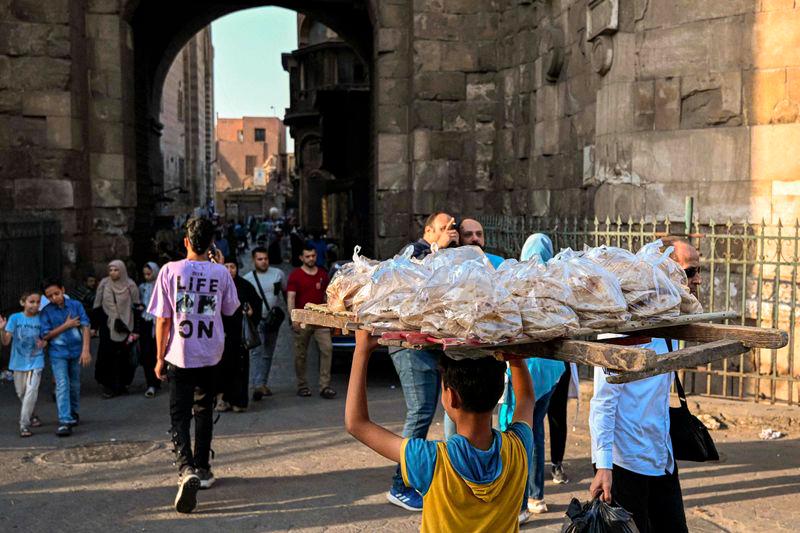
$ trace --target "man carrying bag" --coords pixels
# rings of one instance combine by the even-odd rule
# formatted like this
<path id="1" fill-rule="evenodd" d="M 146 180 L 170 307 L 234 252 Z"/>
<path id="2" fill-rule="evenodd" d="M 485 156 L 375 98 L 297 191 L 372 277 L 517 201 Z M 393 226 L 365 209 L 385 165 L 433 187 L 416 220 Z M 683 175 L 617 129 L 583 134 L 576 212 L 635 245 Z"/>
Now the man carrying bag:
<path id="1" fill-rule="evenodd" d="M 673 442 L 671 423 L 680 424 L 686 429 L 688 409 L 672 413 L 670 406 L 670 391 L 673 381 L 673 373 L 663 374 L 624 384 L 611 384 L 606 382 L 604 369 L 595 367 L 594 392 L 590 405 L 589 423 L 591 436 L 592 458 L 596 473 L 589 490 L 592 498 L 596 497 L 607 503 L 613 502 L 631 513 L 640 533 L 659 532 L 679 533 L 688 532 L 676 458 L 698 460 L 684 453 L 689 448 L 680 440 Z M 699 254 L 688 242 L 668 237 L 662 240 L 665 246 L 674 246 L 672 257 L 685 270 L 691 292 L 696 295 L 701 279 L 699 268 Z M 662 355 L 677 348 L 672 340 L 653 338 L 651 342 L 642 346 Z M 676 434 L 687 433 L 676 427 Z M 679 386 L 680 395 L 685 403 L 685 398 Z"/>
<path id="2" fill-rule="evenodd" d="M 250 383 L 252 390 L 252 397 L 253 401 L 259 401 L 265 396 L 271 396 L 272 392 L 267 385 L 271 368 L 277 338 L 280 327 L 285 318 L 285 314 L 279 306 L 279 295 L 286 297 L 285 288 L 285 276 L 282 270 L 270 266 L 267 250 L 263 247 L 257 247 L 252 250 L 254 270 L 243 276 L 255 289 L 262 301 L 262 318 L 256 327 L 261 340 L 261 345 L 250 350 Z"/>

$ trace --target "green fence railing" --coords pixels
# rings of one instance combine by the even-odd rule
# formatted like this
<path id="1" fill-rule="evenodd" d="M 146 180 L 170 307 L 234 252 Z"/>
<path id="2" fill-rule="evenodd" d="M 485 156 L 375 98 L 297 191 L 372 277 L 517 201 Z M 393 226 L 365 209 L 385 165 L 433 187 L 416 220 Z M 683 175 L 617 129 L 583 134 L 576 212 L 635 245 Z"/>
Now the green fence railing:
<path id="1" fill-rule="evenodd" d="M 685 372 L 688 389 L 699 394 L 752 400 L 797 404 L 800 397 L 800 360 L 796 343 L 798 291 L 797 283 L 800 260 L 800 224 L 796 221 L 791 225 L 730 221 L 721 224 L 714 221 L 686 223 L 666 220 L 605 219 L 549 218 L 521 216 L 489 215 L 480 218 L 485 230 L 487 249 L 507 257 L 517 257 L 525 240 L 531 233 L 541 232 L 550 236 L 556 250 L 564 248 L 582 249 L 584 245 L 594 246 L 607 244 L 635 251 L 645 243 L 667 235 L 679 235 L 690 241 L 700 251 L 703 276 L 700 299 L 707 311 L 736 311 L 740 316 L 736 323 L 766 327 L 778 327 L 789 332 L 790 341 L 787 347 L 777 350 L 755 349 L 745 354 Z"/>

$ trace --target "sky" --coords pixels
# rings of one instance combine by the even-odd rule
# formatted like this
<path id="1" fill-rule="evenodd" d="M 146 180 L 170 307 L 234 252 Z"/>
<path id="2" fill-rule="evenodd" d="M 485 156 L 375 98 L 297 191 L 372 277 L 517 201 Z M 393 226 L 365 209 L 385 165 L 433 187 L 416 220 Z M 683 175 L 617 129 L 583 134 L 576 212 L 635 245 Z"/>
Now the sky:
<path id="1" fill-rule="evenodd" d="M 283 70 L 281 62 L 281 53 L 297 49 L 296 12 L 276 7 L 265 7 L 239 11 L 212 22 L 212 39 L 215 51 L 214 62 L 215 74 L 214 78 L 215 104 L 217 116 L 224 118 L 235 118 L 245 116 L 283 116 L 290 103 L 288 73 Z M 290 137 L 289 151 L 293 149 Z"/>

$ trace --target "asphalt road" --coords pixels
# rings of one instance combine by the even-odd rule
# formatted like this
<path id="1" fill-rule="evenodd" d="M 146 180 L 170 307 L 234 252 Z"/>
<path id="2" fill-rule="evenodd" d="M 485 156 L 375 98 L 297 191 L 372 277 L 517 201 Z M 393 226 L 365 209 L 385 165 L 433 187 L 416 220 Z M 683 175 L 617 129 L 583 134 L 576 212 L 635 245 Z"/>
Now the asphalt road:
<path id="1" fill-rule="evenodd" d="M 172 511 L 177 478 L 168 441 L 168 399 L 165 393 L 146 400 L 141 369 L 129 395 L 108 400 L 101 399 L 90 368 L 83 371 L 82 422 L 72 437 L 60 439 L 55 436 L 56 415 L 49 382 L 44 379 L 37 410 L 45 424 L 31 439 L 20 439 L 17 434 L 18 403 L 11 384 L 0 384 L 0 531 L 202 531 L 417 531 L 420 517 L 388 504 L 385 497 L 395 467 L 352 439 L 342 428 L 348 358 L 335 360 L 333 385 L 339 392 L 338 399 L 298 398 L 295 393 L 289 330 L 286 324 L 279 339 L 271 382 L 275 395 L 252 405 L 248 413 L 223 413 L 215 428 L 213 468 L 219 480 L 212 490 L 201 492 L 198 510 L 188 517 Z M 800 409 L 756 406 L 703 400 L 702 409 L 712 412 L 729 412 L 730 429 L 713 432 L 723 459 L 715 464 L 680 464 L 690 531 L 793 531 L 800 517 Z M 545 484 L 550 512 L 535 518 L 525 529 L 559 532 L 566 506 L 573 495 L 585 499 L 591 474 L 587 423 L 588 403 L 586 396 L 576 416 L 576 403 L 571 401 L 569 417 L 577 422 L 569 436 L 566 467 L 573 481 L 566 485 Z M 390 362 L 384 357 L 371 362 L 369 391 L 371 416 L 399 432 L 405 410 L 399 383 Z M 789 433 L 790 437 L 770 442 L 758 441 L 759 428 L 768 423 Z M 429 437 L 441 437 L 440 415 Z M 312 354 L 309 370 L 317 367 L 317 358 Z"/>

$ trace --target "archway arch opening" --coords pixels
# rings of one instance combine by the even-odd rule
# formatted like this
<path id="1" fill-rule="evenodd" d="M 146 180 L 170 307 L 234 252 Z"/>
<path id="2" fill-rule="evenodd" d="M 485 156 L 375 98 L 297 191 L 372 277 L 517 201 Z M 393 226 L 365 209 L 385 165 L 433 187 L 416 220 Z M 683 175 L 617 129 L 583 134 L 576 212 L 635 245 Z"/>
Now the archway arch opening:
<path id="1" fill-rule="evenodd" d="M 266 6 L 284 7 L 298 12 L 299 37 L 296 49 L 273 60 L 282 62 L 290 77 L 291 104 L 284 112 L 277 110 L 295 140 L 313 133 L 319 140 L 319 157 L 307 160 L 298 150 L 296 158 L 285 153 L 285 165 L 293 164 L 297 172 L 293 190 L 300 225 L 318 225 L 322 202 L 338 217 L 322 220 L 322 228 L 307 226 L 307 230 L 326 231 L 345 249 L 357 243 L 371 247 L 372 229 L 367 216 L 370 211 L 372 172 L 370 137 L 373 22 L 366 0 L 291 0 L 226 2 L 217 0 L 170 2 L 168 7 L 153 0 L 141 0 L 130 4 L 126 16 L 133 33 L 132 57 L 135 146 L 137 204 L 133 236 L 135 257 L 142 258 L 152 253 L 152 237 L 158 223 L 159 202 L 170 187 L 165 180 L 164 125 L 160 119 L 168 73 L 187 45 L 206 39 L 204 29 L 214 20 L 237 11 Z M 311 193 L 307 184 L 320 182 L 310 176 L 321 171 L 335 178 L 324 183 L 324 190 Z M 362 220 L 356 232 L 346 231 L 344 222 L 352 217 Z M 190 201 L 214 198 L 214 194 L 200 194 L 190 190 Z M 217 171 L 215 167 L 209 179 L 213 184 Z M 188 189 L 178 184 L 178 193 Z M 218 154 L 212 162 L 219 167 Z"/>

